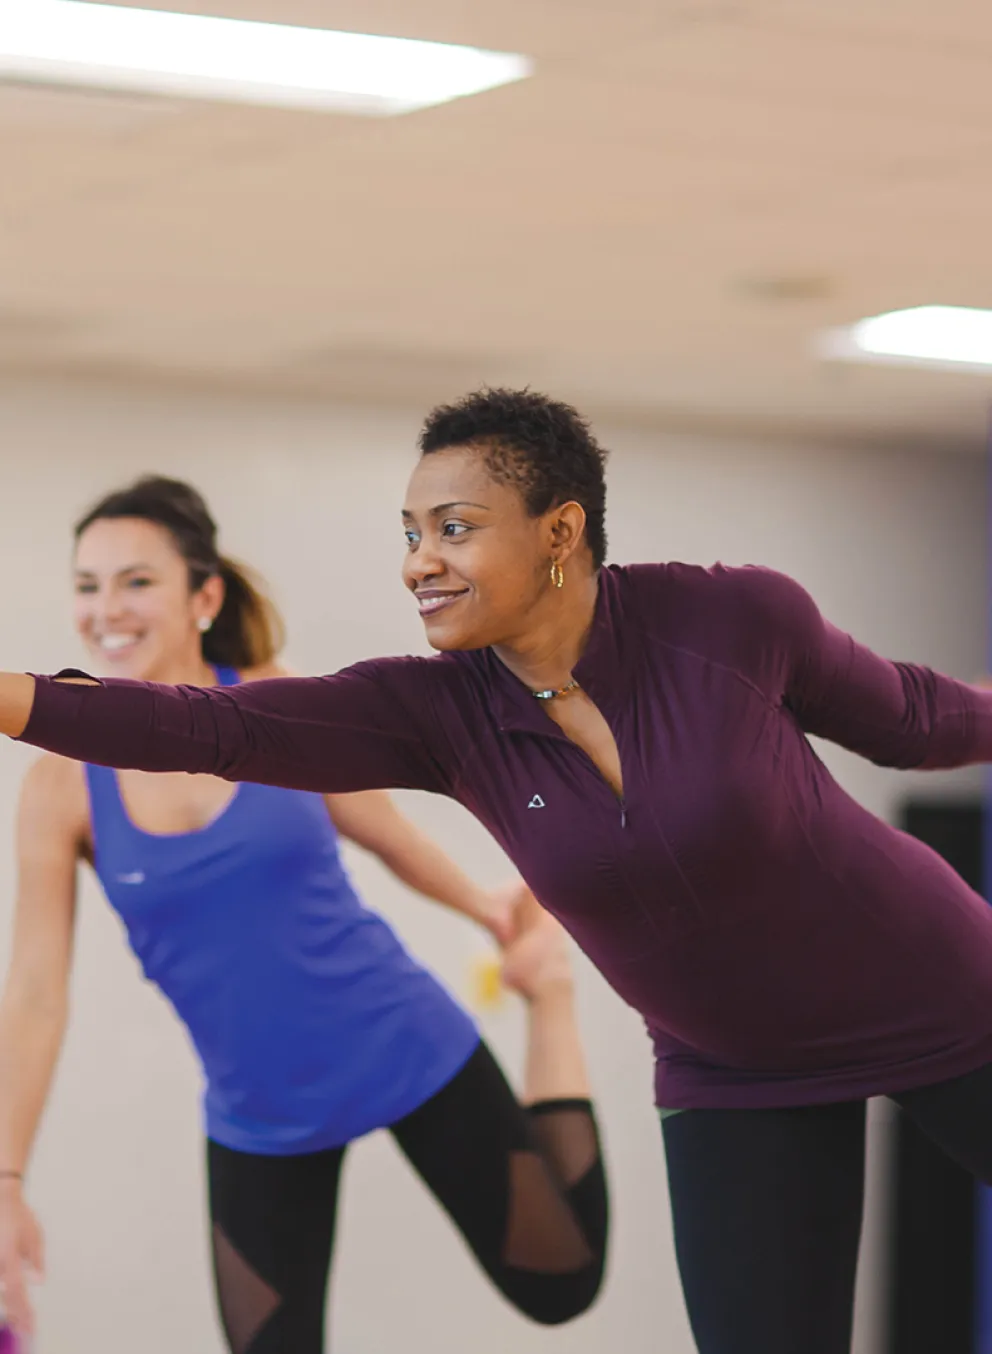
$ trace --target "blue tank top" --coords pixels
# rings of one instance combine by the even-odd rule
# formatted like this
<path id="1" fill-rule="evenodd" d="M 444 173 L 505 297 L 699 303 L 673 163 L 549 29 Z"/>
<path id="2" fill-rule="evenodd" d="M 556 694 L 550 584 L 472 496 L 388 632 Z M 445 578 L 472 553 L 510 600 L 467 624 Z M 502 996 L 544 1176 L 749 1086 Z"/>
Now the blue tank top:
<path id="1" fill-rule="evenodd" d="M 394 1122 L 424 1103 L 463 1067 L 480 1039 L 471 1019 L 432 975 L 412 959 L 385 921 L 362 905 L 345 870 L 326 803 L 319 795 L 243 783 L 211 824 L 189 834 L 157 835 L 138 830 L 126 812 L 114 769 L 86 766 L 97 873 L 148 979 L 159 987 L 187 1028 L 205 1071 L 204 1116 L 209 1137 L 234 1150 L 274 1155 L 302 1153 L 335 1146 Z M 236 672 L 218 669 L 219 684 L 237 684 Z"/>

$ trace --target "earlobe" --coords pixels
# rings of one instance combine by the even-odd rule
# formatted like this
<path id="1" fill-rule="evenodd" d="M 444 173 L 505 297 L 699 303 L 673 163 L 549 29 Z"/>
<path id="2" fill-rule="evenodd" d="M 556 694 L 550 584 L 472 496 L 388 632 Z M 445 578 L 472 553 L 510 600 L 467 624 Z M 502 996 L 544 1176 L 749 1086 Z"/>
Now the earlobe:
<path id="1" fill-rule="evenodd" d="M 215 574 L 206 580 L 197 595 L 197 600 L 202 603 L 207 614 L 200 616 L 195 623 L 199 632 L 204 635 L 210 631 L 223 608 L 226 594 L 225 584 L 220 574 Z"/>

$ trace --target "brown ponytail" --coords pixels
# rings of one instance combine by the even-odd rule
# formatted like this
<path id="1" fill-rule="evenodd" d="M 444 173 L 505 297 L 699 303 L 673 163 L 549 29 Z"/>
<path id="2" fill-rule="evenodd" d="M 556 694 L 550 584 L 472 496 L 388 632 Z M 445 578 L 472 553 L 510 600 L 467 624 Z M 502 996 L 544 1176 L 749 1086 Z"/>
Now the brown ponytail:
<path id="1" fill-rule="evenodd" d="M 219 576 L 225 585 L 224 602 L 209 631 L 203 635 L 203 656 L 209 663 L 241 670 L 268 664 L 280 653 L 285 637 L 284 625 L 278 610 L 266 594 L 264 584 L 252 570 L 220 554 L 216 545 L 217 527 L 202 496 L 189 484 L 160 476 L 144 476 L 126 488 L 105 496 L 76 524 L 74 535 L 77 540 L 90 525 L 101 519 L 134 518 L 149 521 L 167 530 L 189 569 L 190 591 L 198 591 L 210 577 Z"/>
<path id="2" fill-rule="evenodd" d="M 210 629 L 203 635 L 203 653 L 206 661 L 222 666 L 243 670 L 271 663 L 282 649 L 285 641 L 285 631 L 282 617 L 264 590 L 264 586 L 253 570 L 225 556 L 219 555 L 217 571 L 225 586 L 224 602 Z"/>

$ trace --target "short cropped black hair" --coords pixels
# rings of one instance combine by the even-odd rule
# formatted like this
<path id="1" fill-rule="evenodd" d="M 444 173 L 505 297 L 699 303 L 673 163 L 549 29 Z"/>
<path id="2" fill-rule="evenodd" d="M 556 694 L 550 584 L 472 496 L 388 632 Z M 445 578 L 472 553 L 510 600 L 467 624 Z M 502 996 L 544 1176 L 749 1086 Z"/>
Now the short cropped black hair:
<path id="1" fill-rule="evenodd" d="M 488 470 L 499 480 L 517 485 L 529 513 L 537 517 L 556 505 L 571 501 L 579 502 L 586 514 L 586 538 L 597 570 L 604 562 L 606 553 L 604 464 L 608 453 L 599 445 L 586 420 L 571 406 L 530 390 L 484 389 L 470 393 L 453 403 L 435 408 L 428 416 L 420 434 L 419 446 L 422 456 L 458 446 L 477 448 L 485 456 Z"/>

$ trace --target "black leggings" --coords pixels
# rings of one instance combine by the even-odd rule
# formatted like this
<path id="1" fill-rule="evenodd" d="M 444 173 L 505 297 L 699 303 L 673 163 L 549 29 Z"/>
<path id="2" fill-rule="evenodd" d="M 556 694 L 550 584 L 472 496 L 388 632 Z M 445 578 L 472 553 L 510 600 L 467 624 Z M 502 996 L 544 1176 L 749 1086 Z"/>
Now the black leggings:
<path id="1" fill-rule="evenodd" d="M 593 1303 L 602 1282 L 607 1232 L 607 1193 L 595 1118 L 589 1100 L 552 1100 L 521 1108 L 487 1047 L 482 1043 L 463 1068 L 436 1096 L 390 1128 L 400 1148 L 456 1224 L 484 1271 L 510 1302 L 535 1321 L 555 1325 L 579 1315 Z M 216 1286 L 223 1325 L 232 1354 L 321 1354 L 324 1348 L 324 1308 L 333 1247 L 338 1188 L 345 1147 L 294 1156 L 264 1156 L 233 1151 L 209 1141 L 208 1169 Z"/>
<path id="2" fill-rule="evenodd" d="M 850 1354 L 855 1276 L 863 1208 L 865 1104 L 853 1102 L 820 1107 L 768 1110 L 693 1110 L 667 1115 L 663 1124 L 677 1256 L 689 1315 L 699 1354 Z M 965 1077 L 892 1097 L 928 1136 L 953 1159 L 985 1184 L 992 1184 L 992 1069 L 991 1065 Z"/>

